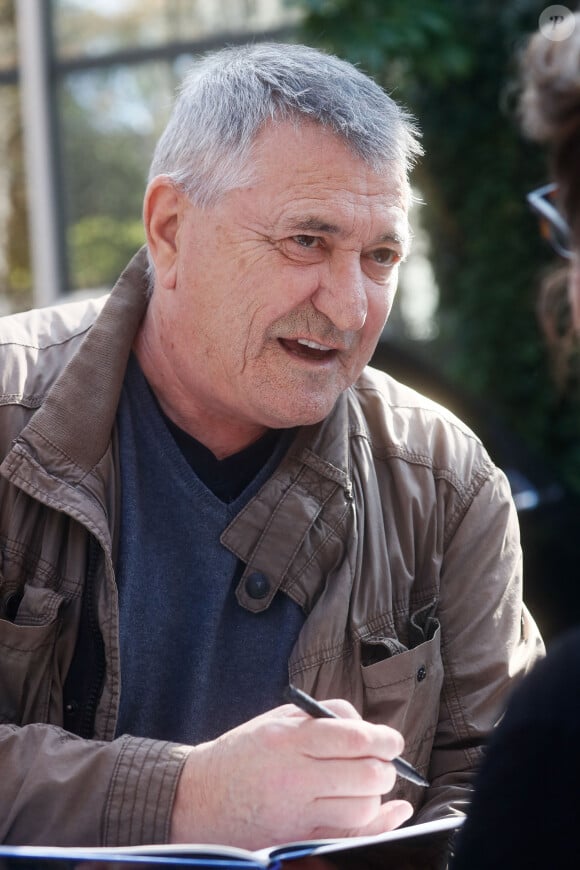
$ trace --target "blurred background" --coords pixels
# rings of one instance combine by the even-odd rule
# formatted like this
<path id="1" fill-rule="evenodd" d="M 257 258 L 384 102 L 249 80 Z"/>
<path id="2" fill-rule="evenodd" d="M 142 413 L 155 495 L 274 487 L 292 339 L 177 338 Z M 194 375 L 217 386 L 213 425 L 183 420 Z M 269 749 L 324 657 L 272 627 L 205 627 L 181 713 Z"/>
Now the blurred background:
<path id="1" fill-rule="evenodd" d="M 193 57 L 203 51 L 252 40 L 299 41 L 327 49 L 362 66 L 420 119 L 426 155 L 414 174 L 414 252 L 403 267 L 397 304 L 375 356 L 375 364 L 445 404 L 473 426 L 509 479 L 520 515 L 525 562 L 526 598 L 548 640 L 580 619 L 576 535 L 580 536 L 580 362 L 576 344 L 556 351 L 538 327 L 537 304 L 540 285 L 548 280 L 558 287 L 560 264 L 541 238 L 524 194 L 548 180 L 547 159 L 539 147 L 524 140 L 517 122 L 517 55 L 548 4 L 522 0 L 73 0 L 0 0 L 0 313 L 10 313 L 84 293 L 105 293 L 144 238 L 141 223 L 142 196 L 153 146 L 167 118 L 175 90 Z M 554 293 L 556 320 L 564 329 L 569 315 L 562 294 Z"/>

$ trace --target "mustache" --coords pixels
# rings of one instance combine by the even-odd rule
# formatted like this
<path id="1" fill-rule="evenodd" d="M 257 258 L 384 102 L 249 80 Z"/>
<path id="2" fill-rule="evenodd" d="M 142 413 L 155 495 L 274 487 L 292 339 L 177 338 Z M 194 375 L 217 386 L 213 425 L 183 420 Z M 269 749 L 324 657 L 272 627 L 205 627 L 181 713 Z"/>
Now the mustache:
<path id="1" fill-rule="evenodd" d="M 326 344 L 333 346 L 346 346 L 351 343 L 353 333 L 344 331 L 337 328 L 328 317 L 318 312 L 308 311 L 295 311 L 283 316 L 273 323 L 269 331 L 273 337 L 281 338 L 301 336 L 306 337 L 310 336 Z"/>

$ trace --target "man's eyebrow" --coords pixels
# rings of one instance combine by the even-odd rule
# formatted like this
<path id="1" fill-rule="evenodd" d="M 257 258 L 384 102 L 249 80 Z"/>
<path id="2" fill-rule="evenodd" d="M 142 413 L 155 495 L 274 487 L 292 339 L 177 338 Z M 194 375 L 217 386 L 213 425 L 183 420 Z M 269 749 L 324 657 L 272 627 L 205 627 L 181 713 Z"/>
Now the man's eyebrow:
<path id="1" fill-rule="evenodd" d="M 292 231 L 313 232 L 321 232 L 335 235 L 340 233 L 341 229 L 337 225 L 331 224 L 324 220 L 313 216 L 288 222 L 287 229 Z"/>
<path id="2" fill-rule="evenodd" d="M 376 238 L 376 243 L 380 243 L 391 242 L 404 246 L 407 240 L 406 238 L 396 233 L 385 233 Z"/>
<path id="3" fill-rule="evenodd" d="M 312 216 L 294 221 L 289 221 L 286 227 L 287 231 L 292 232 L 318 232 L 333 235 L 339 235 L 343 232 L 338 225 L 332 224 L 323 219 Z M 390 242 L 405 247 L 409 240 L 397 233 L 386 232 L 373 240 L 372 244 L 378 244 Z"/>

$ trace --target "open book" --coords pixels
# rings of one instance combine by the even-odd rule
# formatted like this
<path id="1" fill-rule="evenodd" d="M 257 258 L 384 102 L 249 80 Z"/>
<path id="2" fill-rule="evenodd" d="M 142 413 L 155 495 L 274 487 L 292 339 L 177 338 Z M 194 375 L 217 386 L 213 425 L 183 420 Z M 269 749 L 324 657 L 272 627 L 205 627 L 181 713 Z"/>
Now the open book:
<path id="1" fill-rule="evenodd" d="M 439 854 L 445 856 L 454 833 L 462 825 L 463 817 L 459 816 L 400 828 L 373 836 L 355 837 L 332 840 L 314 840 L 275 846 L 253 852 L 239 848 L 209 844 L 191 844 L 93 848 L 20 846 L 0 846 L 0 870 L 72 870 L 87 862 L 104 862 L 110 870 L 113 864 L 120 864 L 119 870 L 129 870 L 128 864 L 132 865 L 131 870 L 140 870 L 160 864 L 167 866 L 212 867 L 259 870 L 279 870 L 292 861 L 311 856 L 363 859 L 365 851 L 380 848 L 381 862 L 389 870 L 410 866 L 422 866 L 421 854 Z M 100 870 L 93 865 L 92 870 Z"/>

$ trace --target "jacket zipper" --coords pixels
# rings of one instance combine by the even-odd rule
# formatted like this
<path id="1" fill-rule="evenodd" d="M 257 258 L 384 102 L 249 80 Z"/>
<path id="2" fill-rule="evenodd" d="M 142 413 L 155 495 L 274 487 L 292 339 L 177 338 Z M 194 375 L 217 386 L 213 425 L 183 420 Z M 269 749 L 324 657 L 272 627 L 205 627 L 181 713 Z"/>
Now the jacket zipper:
<path id="1" fill-rule="evenodd" d="M 106 668 L 104 644 L 98 623 L 95 598 L 95 580 L 99 546 L 95 539 L 91 537 L 89 555 L 89 565 L 87 579 L 87 611 L 88 631 L 94 642 L 96 658 L 96 664 L 89 694 L 84 707 L 80 729 L 80 737 L 91 738 L 94 733 L 94 724 L 97 706 L 101 695 Z"/>
<path id="2" fill-rule="evenodd" d="M 105 648 L 98 622 L 95 597 L 96 593 L 96 576 L 99 557 L 99 545 L 93 536 L 90 536 L 87 573 L 83 597 L 82 610 L 76 646 L 64 687 L 64 701 L 65 727 L 71 732 L 88 739 L 94 737 L 94 725 L 97 707 L 101 696 L 106 669 Z"/>

